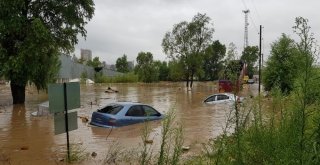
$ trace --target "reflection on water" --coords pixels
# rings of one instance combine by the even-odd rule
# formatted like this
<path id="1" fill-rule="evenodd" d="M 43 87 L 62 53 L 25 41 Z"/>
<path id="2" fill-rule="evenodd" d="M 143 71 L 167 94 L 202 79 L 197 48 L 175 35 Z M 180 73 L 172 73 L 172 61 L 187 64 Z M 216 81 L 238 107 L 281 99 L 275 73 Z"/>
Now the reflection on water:
<path id="1" fill-rule="evenodd" d="M 114 84 L 81 86 L 81 108 L 78 109 L 78 116 L 84 116 L 91 117 L 91 113 L 101 106 L 116 101 L 125 101 L 142 102 L 151 105 L 163 113 L 167 113 L 169 109 L 174 109 L 178 121 L 183 124 L 185 141 L 185 145 L 191 146 L 190 152 L 198 152 L 202 143 L 213 137 L 217 136 L 221 131 L 225 124 L 226 116 L 230 110 L 227 105 L 206 105 L 202 103 L 203 99 L 209 95 L 216 92 L 215 87 L 213 83 L 196 83 L 192 91 L 185 91 L 183 83 L 159 83 L 155 84 Z M 29 114 L 37 109 L 38 104 L 47 100 L 47 93 L 39 92 L 30 87 L 27 89 L 26 106 L 11 106 L 11 102 L 10 88 L 5 86 L 0 86 L 0 153 L 8 157 L 11 164 L 36 164 L 59 164 L 58 159 L 60 155 L 57 153 L 65 150 L 66 138 L 66 134 L 54 135 L 53 120 L 53 116 L 34 117 Z M 79 128 L 70 132 L 70 142 L 82 145 L 89 153 L 94 152 L 98 153 L 97 159 L 103 159 L 108 148 L 112 143 L 117 142 L 124 148 L 128 149 L 138 147 L 141 143 L 141 131 L 144 127 L 144 123 L 113 129 L 93 127 L 78 120 Z M 159 145 L 161 129 L 161 121 L 150 122 L 152 130 L 151 137 L 154 141 L 155 146 Z M 118 93 L 104 93 L 108 86 L 119 91 Z M 90 161 L 85 164 L 96 164 Z M 0 164 L 4 162 L 5 161 L 0 159 Z"/>

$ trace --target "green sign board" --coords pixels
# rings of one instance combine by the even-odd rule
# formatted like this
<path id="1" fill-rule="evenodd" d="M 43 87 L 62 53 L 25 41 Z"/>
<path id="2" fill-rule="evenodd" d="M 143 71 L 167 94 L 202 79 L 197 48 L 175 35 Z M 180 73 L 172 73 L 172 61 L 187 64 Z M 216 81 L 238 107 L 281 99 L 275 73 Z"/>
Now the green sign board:
<path id="1" fill-rule="evenodd" d="M 58 112 L 63 112 L 64 110 L 64 95 L 63 84 L 49 84 L 48 88 L 49 100 L 49 110 L 51 113 Z"/>
<path id="2" fill-rule="evenodd" d="M 67 94 L 67 109 L 69 110 L 77 108 L 80 108 L 80 86 L 79 82 L 70 82 L 72 83 L 68 83 L 66 84 Z"/>
<path id="3" fill-rule="evenodd" d="M 70 158 L 69 133 L 67 132 L 74 130 L 78 128 L 77 119 L 77 112 L 70 112 L 69 114 L 68 110 L 74 109 L 80 107 L 80 84 L 77 82 L 71 82 L 73 83 L 54 84 L 50 84 L 48 88 L 49 96 L 49 109 L 51 113 L 54 113 L 54 121 L 55 135 L 63 133 L 66 133 L 67 137 L 67 139 L 68 159 Z"/>
<path id="4" fill-rule="evenodd" d="M 55 135 L 64 133 L 66 132 L 65 115 L 64 113 L 55 113 L 54 116 L 54 125 Z M 77 112 L 71 112 L 69 113 L 68 114 L 68 131 L 76 130 L 78 128 L 77 117 Z"/>
<path id="5" fill-rule="evenodd" d="M 49 109 L 51 113 L 59 112 L 63 112 L 65 108 L 64 107 L 64 84 L 49 84 L 48 90 L 49 96 Z M 66 83 L 67 106 L 67 110 L 75 109 L 80 107 L 80 84 L 77 82 L 73 82 L 69 83 Z"/>

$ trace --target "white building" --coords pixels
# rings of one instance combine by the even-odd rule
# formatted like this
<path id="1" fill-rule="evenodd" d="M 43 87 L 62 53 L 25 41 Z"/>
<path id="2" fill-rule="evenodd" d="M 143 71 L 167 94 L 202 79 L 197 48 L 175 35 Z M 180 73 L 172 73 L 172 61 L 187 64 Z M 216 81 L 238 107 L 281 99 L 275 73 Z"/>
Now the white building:
<path id="1" fill-rule="evenodd" d="M 81 59 L 84 59 L 82 60 L 87 61 L 92 60 L 92 51 L 88 49 L 81 49 Z"/>

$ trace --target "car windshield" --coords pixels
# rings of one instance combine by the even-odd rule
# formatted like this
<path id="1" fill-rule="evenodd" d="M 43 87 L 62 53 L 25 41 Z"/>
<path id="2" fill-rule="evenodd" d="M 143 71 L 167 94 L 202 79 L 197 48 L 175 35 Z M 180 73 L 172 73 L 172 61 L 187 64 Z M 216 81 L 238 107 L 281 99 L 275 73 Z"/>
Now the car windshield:
<path id="1" fill-rule="evenodd" d="M 118 113 L 123 107 L 122 105 L 112 104 L 114 105 L 109 105 L 103 108 L 98 110 L 98 112 L 110 114 L 114 115 Z"/>
<path id="2" fill-rule="evenodd" d="M 210 102 L 215 101 L 215 96 L 211 96 L 208 98 L 203 102 Z"/>

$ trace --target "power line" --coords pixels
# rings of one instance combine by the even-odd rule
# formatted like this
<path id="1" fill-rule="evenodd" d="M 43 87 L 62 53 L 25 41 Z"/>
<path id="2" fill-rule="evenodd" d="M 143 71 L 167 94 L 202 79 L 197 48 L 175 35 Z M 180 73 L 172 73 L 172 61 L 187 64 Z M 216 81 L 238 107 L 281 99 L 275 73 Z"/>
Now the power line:
<path id="1" fill-rule="evenodd" d="M 246 11 L 248 8 L 244 0 L 242 0 L 242 2 L 245 8 Z"/>
<path id="2" fill-rule="evenodd" d="M 258 21 L 261 25 L 261 18 L 259 13 L 253 0 L 251 0 L 251 4 L 252 3 L 256 14 L 258 19 Z"/>
<path id="3" fill-rule="evenodd" d="M 257 18 L 258 21 L 256 22 L 260 23 L 261 26 L 261 22 L 260 19 L 261 21 L 259 13 L 253 0 L 251 0 L 251 3 L 253 7 L 255 12 L 252 13 L 257 16 L 254 18 Z M 252 22 L 257 33 L 259 33 L 258 29 L 255 23 L 255 22 L 251 16 L 250 14 L 250 18 Z"/>
<path id="4" fill-rule="evenodd" d="M 249 16 L 251 21 L 254 27 L 254 28 L 259 35 L 259 32 L 257 27 L 254 22 L 254 21 L 250 15 Z"/>

